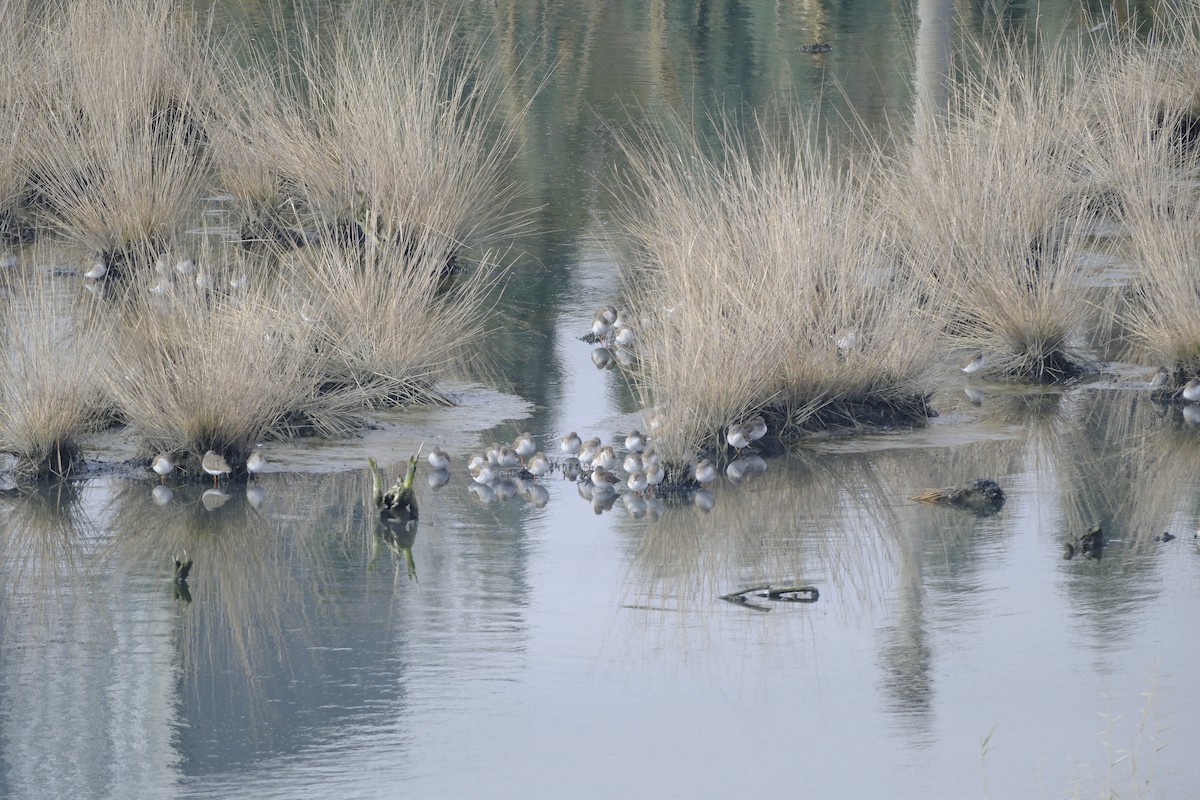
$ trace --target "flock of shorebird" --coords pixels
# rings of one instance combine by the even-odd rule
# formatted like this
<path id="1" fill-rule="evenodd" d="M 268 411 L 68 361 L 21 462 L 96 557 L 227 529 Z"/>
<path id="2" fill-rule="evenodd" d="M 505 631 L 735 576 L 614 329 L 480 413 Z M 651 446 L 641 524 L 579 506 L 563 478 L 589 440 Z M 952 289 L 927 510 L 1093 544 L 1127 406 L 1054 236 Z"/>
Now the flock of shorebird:
<path id="1" fill-rule="evenodd" d="M 215 489 L 220 479 L 232 473 L 232 467 L 224 456 L 209 448 L 201 460 L 201 468 L 205 473 L 213 478 L 213 485 Z M 176 459 L 171 453 L 163 451 L 154 456 L 151 462 L 151 470 L 160 477 L 160 484 L 164 482 L 168 476 L 174 473 L 177 467 Z M 264 454 L 259 450 L 254 450 L 247 459 L 245 466 L 246 471 L 252 478 L 267 470 L 268 462 Z"/>

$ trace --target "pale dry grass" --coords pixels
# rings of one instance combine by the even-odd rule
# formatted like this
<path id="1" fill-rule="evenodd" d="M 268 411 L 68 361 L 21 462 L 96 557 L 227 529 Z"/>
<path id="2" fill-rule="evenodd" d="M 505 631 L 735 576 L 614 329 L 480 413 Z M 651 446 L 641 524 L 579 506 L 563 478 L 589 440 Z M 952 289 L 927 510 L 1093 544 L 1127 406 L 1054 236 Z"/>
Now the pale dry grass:
<path id="1" fill-rule="evenodd" d="M 1134 278 L 1124 295 L 1124 306 L 1119 310 L 1134 358 L 1168 368 L 1171 378 L 1163 392 L 1176 392 L 1189 379 L 1200 375 L 1200 315 L 1196 311 L 1196 299 L 1200 294 L 1200 165 L 1196 137 L 1200 135 L 1200 91 L 1194 79 L 1200 67 L 1200 39 L 1185 25 L 1165 31 L 1166 40 L 1148 44 L 1130 36 L 1113 37 L 1107 59 L 1092 81 L 1091 94 L 1093 112 L 1087 154 L 1097 182 L 1110 199 L 1111 213 L 1122 231 L 1121 252 L 1134 268 Z M 1196 10 L 1191 8 L 1191 23 L 1197 23 Z"/>
<path id="2" fill-rule="evenodd" d="M 34 37 L 29 20 L 26 0 L 0 0 L 0 41 L 5 42 L 3 54 L 0 58 L 0 118 L 5 122 L 0 128 L 0 241 L 16 241 L 30 237 L 30 231 L 20 202 L 25 192 L 26 177 L 24 161 L 27 142 L 25 135 L 31 105 L 27 96 Z"/>
<path id="3" fill-rule="evenodd" d="M 207 181 L 207 150 L 203 146 L 207 99 L 212 85 L 209 54 L 202 39 L 172 2 L 157 0 L 141 5 L 102 0 L 88 0 L 52 9 L 45 17 L 33 76 L 43 86 L 26 131 L 30 190 L 48 225 L 65 238 L 107 258 L 118 269 L 126 262 L 145 260 L 174 243 L 186 222 L 194 216 Z"/>
<path id="4" fill-rule="evenodd" d="M 361 248 L 327 242 L 295 250 L 287 260 L 286 272 L 297 308 L 291 313 L 308 328 L 322 356 L 322 391 L 349 391 L 368 406 L 383 407 L 415 402 L 446 402 L 437 385 L 438 379 L 468 363 L 485 334 L 496 282 L 502 277 L 502 270 L 485 256 L 481 264 L 449 280 L 442 275 L 441 258 L 433 244 L 425 248 L 423 236 L 415 249 L 386 244 Z"/>
<path id="5" fill-rule="evenodd" d="M 337 416 L 324 417 L 321 412 L 327 410 L 315 396 L 321 367 L 314 336 L 263 293 L 250 289 L 237 295 L 210 293 L 186 283 L 166 296 L 130 298 L 132 306 L 110 330 L 105 343 L 113 364 L 104 374 L 106 388 L 120 414 L 149 451 L 185 451 L 197 459 L 210 448 L 224 454 L 239 469 L 253 446 L 264 438 L 288 435 L 298 426 L 325 419 L 324 433 L 344 433 L 347 429 L 336 425 Z"/>
<path id="6" fill-rule="evenodd" d="M 0 441 L 4 449 L 18 456 L 16 471 L 42 478 L 67 475 L 79 464 L 81 438 L 98 427 L 105 418 L 106 408 L 97 368 L 105 362 L 98 339 L 90 333 L 96 328 L 72 312 L 66 287 L 45 276 L 20 274 L 10 277 L 9 290 L 12 294 L 0 320 Z"/>
<path id="7" fill-rule="evenodd" d="M 390 11 L 353 6 L 331 34 L 302 29 L 295 71 L 278 71 L 264 54 L 243 75 L 234 93 L 244 97 L 230 127 L 218 137 L 221 174 L 250 215 L 278 216 L 277 226 L 297 221 L 321 237 L 349 244 L 388 242 L 408 247 L 429 247 L 449 266 L 462 249 L 517 232 L 524 222 L 510 210 L 515 188 L 504 177 L 513 156 L 519 111 L 506 114 L 500 103 L 500 69 L 485 65 L 479 52 L 456 35 L 452 17 L 429 10 Z M 274 90 L 262 100 L 255 99 L 271 86 Z"/>
<path id="8" fill-rule="evenodd" d="M 1067 42 L 1046 46 L 978 45 L 979 68 L 964 73 L 954 85 L 950 112 L 945 119 L 926 119 L 912 143 L 899 151 L 885 201 L 896 216 L 908 270 L 926 286 L 929 312 L 941 322 L 949 344 L 963 357 L 984 354 L 987 373 L 1043 381 L 1074 377 L 1085 365 L 1079 348 L 1089 308 L 1085 287 L 1086 257 L 1100 246 L 1090 238 L 1098 215 L 1087 196 L 1080 194 L 1084 129 L 1078 74 L 1083 56 Z"/>
<path id="9" fill-rule="evenodd" d="M 722 120 L 719 148 L 715 154 L 684 124 L 664 124 L 624 147 L 630 161 L 622 223 L 635 249 L 623 272 L 627 294 L 640 328 L 635 380 L 642 395 L 658 404 L 668 421 L 655 443 L 670 459 L 687 461 L 697 446 L 721 445 L 725 426 L 767 409 L 778 434 L 836 422 L 851 425 L 893 411 L 902 418 L 923 417 L 932 340 L 916 313 L 917 287 L 896 271 L 890 239 L 871 204 L 871 161 L 837 154 L 796 116 L 788 127 L 758 127 L 748 136 L 737 134 L 731 120 Z"/>

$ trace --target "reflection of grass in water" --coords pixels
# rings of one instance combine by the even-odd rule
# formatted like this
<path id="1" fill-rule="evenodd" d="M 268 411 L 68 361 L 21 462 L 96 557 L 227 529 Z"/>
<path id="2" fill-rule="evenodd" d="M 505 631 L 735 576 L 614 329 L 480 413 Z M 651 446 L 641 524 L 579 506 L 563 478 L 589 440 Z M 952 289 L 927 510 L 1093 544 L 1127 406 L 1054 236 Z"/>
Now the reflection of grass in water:
<path id="1" fill-rule="evenodd" d="M 173 556 L 186 551 L 195 562 L 188 584 L 193 602 L 180 607 L 177 636 L 180 666 L 186 685 L 202 686 L 215 668 L 226 671 L 230 678 L 221 682 L 241 714 L 239 697 L 249 698 L 247 713 L 251 724 L 260 724 L 273 715 L 256 677 L 292 672 L 291 655 L 305 648 L 296 646 L 321 622 L 310 617 L 314 610 L 310 598 L 335 582 L 331 560 L 323 545 L 324 528 L 301 520 L 290 520 L 285 532 L 247 502 L 243 493 L 235 487 L 224 504 L 210 511 L 202 503 L 203 486 L 191 485 L 176 487 L 173 501 L 161 507 L 152 500 L 149 483 L 127 483 L 111 498 L 113 538 L 103 556 L 110 568 L 162 575 L 162 603 L 171 602 L 171 582 Z"/>
<path id="2" fill-rule="evenodd" d="M 104 598 L 95 596 L 96 565 L 92 558 L 95 545 L 92 523 L 80 509 L 79 483 L 63 481 L 50 483 L 42 482 L 0 496 L 0 584 L 5 595 L 0 611 L 6 618 L 4 627 L 8 635 L 27 636 L 31 629 L 49 628 L 58 624 L 64 611 L 76 608 L 79 601 L 86 597 L 88 603 L 102 603 Z"/>
<path id="3" fill-rule="evenodd" d="M 718 596 L 744 586 L 769 582 L 776 585 L 815 582 L 820 590 L 849 594 L 868 607 L 878 600 L 887 581 L 883 574 L 891 568 L 891 537 L 895 529 L 894 504 L 898 493 L 879 483 L 868 461 L 840 462 L 832 466 L 795 458 L 772 460 L 767 472 L 740 486 L 717 486 L 715 507 L 705 515 L 697 509 L 669 507 L 661 520 L 646 526 L 634 560 L 637 589 L 649 606 L 666 602 L 688 612 L 701 610 Z"/>

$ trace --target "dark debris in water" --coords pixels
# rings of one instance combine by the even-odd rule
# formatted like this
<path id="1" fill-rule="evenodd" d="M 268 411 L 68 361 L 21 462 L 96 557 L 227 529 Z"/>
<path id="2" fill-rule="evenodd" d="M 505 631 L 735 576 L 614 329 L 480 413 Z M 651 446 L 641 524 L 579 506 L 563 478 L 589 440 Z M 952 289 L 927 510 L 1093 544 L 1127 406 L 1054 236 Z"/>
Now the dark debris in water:
<path id="1" fill-rule="evenodd" d="M 764 599 L 775 602 L 814 603 L 819 599 L 819 590 L 815 586 L 805 585 L 774 587 L 768 584 L 762 584 L 723 595 L 718 599 L 760 611 L 770 611 L 770 607 L 759 603 L 752 602 L 753 599 Z"/>
<path id="2" fill-rule="evenodd" d="M 1000 511 L 1006 501 L 1006 495 L 995 480 L 981 478 L 972 480 L 964 485 L 924 490 L 910 497 L 910 499 L 927 504 L 942 505 L 970 512 L 980 517 L 989 516 Z"/>

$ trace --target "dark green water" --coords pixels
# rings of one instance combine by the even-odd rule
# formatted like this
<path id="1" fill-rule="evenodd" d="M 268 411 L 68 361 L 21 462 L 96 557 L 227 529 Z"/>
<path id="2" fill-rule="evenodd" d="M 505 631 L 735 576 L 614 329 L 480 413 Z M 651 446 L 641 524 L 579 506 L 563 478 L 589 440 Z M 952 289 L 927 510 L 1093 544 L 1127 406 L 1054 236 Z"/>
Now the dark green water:
<path id="1" fill-rule="evenodd" d="M 558 476 L 511 499 L 472 487 L 466 454 L 529 429 L 549 450 L 568 429 L 611 440 L 643 424 L 618 373 L 594 369 L 583 334 L 594 309 L 618 294 L 617 268 L 605 243 L 615 151 L 605 126 L 665 110 L 739 101 L 765 112 L 785 92 L 830 114 L 851 107 L 876 124 L 910 106 L 916 7 L 878 3 L 482 3 L 463 9 L 464 25 L 496 24 L 488 50 L 510 65 L 515 85 L 555 67 L 528 120 L 520 166 L 531 204 L 542 207 L 506 294 L 504 329 L 493 343 L 502 393 L 464 386 L 462 407 L 387 416 L 360 440 L 272 447 L 273 469 L 256 484 L 205 498 L 202 486 L 174 486 L 168 500 L 152 479 L 108 477 L 2 500 L 0 521 L 0 797 L 652 797 L 818 796 L 823 797 L 1189 797 L 1200 777 L 1188 746 L 1200 736 L 1194 626 L 1200 593 L 1197 496 L 1200 432 L 1179 410 L 1154 407 L 1144 387 L 1153 370 L 1117 365 L 1100 380 L 1065 390 L 1017 390 L 948 375 L 929 428 L 815 442 L 739 483 L 718 481 L 708 511 L 694 503 L 592 502 Z M 418 473 L 422 519 L 408 539 L 379 528 L 369 507 L 368 454 L 393 471 L 421 443 L 443 445 L 455 458 L 449 484 L 434 491 Z M 997 479 L 1009 496 L 1001 513 L 984 518 L 906 501 L 913 492 L 981 476 Z M 821 591 L 817 603 L 724 603 L 720 594 L 762 583 L 810 583 Z M 1099 522 L 1108 536 L 1102 557 L 1063 559 L 1063 541 Z M 963 5 L 964 24 L 1017 23 L 1036 13 L 1022 6 Z M 195 561 L 186 601 L 171 585 L 171 557 L 186 550 Z M 1037 12 L 1051 25 L 1076 20 L 1076 7 L 1054 3 Z M 800 54 L 799 43 L 831 42 L 826 56 Z M 102 443 L 115 458 L 130 447 L 120 440 Z"/>

